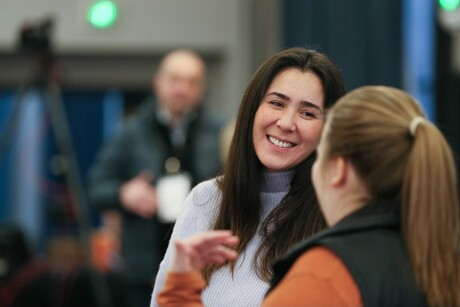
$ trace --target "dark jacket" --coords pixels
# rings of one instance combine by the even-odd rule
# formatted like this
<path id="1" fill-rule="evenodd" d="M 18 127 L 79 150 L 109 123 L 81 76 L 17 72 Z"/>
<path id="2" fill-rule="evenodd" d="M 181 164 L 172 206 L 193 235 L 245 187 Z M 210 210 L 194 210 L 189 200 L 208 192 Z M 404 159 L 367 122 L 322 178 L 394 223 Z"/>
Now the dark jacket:
<path id="1" fill-rule="evenodd" d="M 364 306 L 427 306 L 424 296 L 417 287 L 414 274 L 409 261 L 400 226 L 400 215 L 394 207 L 387 203 L 375 203 L 367 206 L 353 213 L 331 228 L 300 244 L 290 252 L 273 267 L 275 272 L 269 292 L 279 283 L 297 258 L 314 246 L 321 245 L 330 249 L 341 258 L 353 277 L 360 291 Z"/>
<path id="2" fill-rule="evenodd" d="M 123 254 L 128 278 L 140 281 L 153 280 L 163 255 L 162 247 L 167 244 L 164 239 L 164 227 L 156 217 L 148 220 L 122 209 L 118 196 L 121 185 L 146 169 L 150 170 L 154 176 L 154 181 L 165 174 L 165 160 L 174 155 L 181 160 L 182 169 L 191 175 L 194 184 L 217 175 L 221 168 L 219 140 L 219 134 L 223 125 L 223 121 L 199 111 L 189 125 L 185 146 L 179 152 L 171 143 L 168 128 L 159 122 L 155 113 L 155 104 L 149 99 L 134 116 L 127 121 L 119 132 L 103 146 L 89 174 L 88 196 L 93 209 L 100 211 L 107 209 L 117 209 L 121 211 L 123 216 L 123 229 L 122 240 Z"/>

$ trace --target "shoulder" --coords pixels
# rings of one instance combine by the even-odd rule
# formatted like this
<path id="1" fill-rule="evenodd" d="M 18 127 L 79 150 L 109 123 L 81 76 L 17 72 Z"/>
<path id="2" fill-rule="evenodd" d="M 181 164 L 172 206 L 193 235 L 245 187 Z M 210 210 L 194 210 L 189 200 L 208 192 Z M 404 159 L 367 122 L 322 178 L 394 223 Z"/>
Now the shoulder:
<path id="1" fill-rule="evenodd" d="M 185 201 L 184 207 L 175 225 L 172 237 L 175 238 L 184 238 L 198 232 L 209 230 L 215 219 L 220 204 L 221 196 L 220 190 L 217 185 L 216 179 L 212 179 L 201 183 L 194 187 Z"/>
<path id="2" fill-rule="evenodd" d="M 360 291 L 351 274 L 341 259 L 328 248 L 317 246 L 307 251 L 298 258 L 281 282 L 270 294 L 267 298 L 267 304 L 264 306 L 275 306 L 278 302 L 289 300 L 293 305 L 310 303 L 316 306 L 331 306 L 335 305 L 350 306 L 362 306 Z"/>
<path id="3" fill-rule="evenodd" d="M 189 201 L 193 202 L 195 206 L 208 206 L 219 203 L 221 199 L 221 191 L 218 185 L 218 177 L 212 179 L 204 181 L 196 185 L 192 190 L 189 196 Z"/>
<path id="4" fill-rule="evenodd" d="M 227 118 L 226 118 L 219 113 L 212 111 L 207 108 L 201 110 L 199 115 L 198 118 L 202 127 L 204 128 L 208 128 L 220 130 L 223 128 L 228 121 Z"/>
<path id="5" fill-rule="evenodd" d="M 126 119 L 125 124 L 126 129 L 138 129 L 140 128 L 145 129 L 146 126 L 150 125 L 154 122 L 155 112 L 155 108 L 154 104 L 149 101 L 146 101 L 141 104 L 133 114 L 132 114 Z"/>
<path id="6" fill-rule="evenodd" d="M 113 133 L 112 139 L 125 139 L 128 141 L 137 140 L 143 135 L 143 131 L 147 130 L 148 125 L 148 121 L 145 115 L 135 113 L 131 115 L 127 118 L 120 122 L 118 126 Z"/>
<path id="7" fill-rule="evenodd" d="M 336 275 L 339 272 L 343 271 L 347 271 L 346 267 L 342 260 L 332 251 L 326 247 L 320 246 L 316 246 L 307 251 L 300 256 L 293 265 L 288 275 L 301 274 L 306 273 L 317 276 L 319 278 L 326 279 Z"/>

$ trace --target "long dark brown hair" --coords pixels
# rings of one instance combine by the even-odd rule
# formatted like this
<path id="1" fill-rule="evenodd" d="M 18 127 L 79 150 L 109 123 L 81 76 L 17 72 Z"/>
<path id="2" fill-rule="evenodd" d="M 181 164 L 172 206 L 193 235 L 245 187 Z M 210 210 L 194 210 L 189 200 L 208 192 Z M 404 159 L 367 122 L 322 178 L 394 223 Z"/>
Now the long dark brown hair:
<path id="1" fill-rule="evenodd" d="M 240 253 L 245 250 L 249 242 L 256 233 L 260 220 L 261 209 L 260 196 L 260 187 L 262 174 L 264 169 L 255 152 L 252 135 L 255 114 L 273 79 L 283 70 L 294 67 L 304 72 L 311 72 L 318 76 L 322 83 L 324 94 L 324 109 L 332 106 L 336 100 L 344 94 L 345 88 L 340 69 L 324 54 L 320 52 L 303 48 L 290 48 L 276 54 L 261 65 L 250 81 L 243 96 L 236 121 L 235 131 L 229 150 L 228 158 L 224 166 L 223 173 L 218 182 L 222 193 L 222 201 L 214 225 L 213 229 L 230 229 L 240 240 L 236 250 Z M 259 276 L 264 280 L 269 281 L 272 273 L 271 264 L 290 248 L 298 242 L 324 228 L 326 225 L 319 208 L 311 180 L 311 168 L 315 158 L 315 152 L 297 166 L 292 179 L 290 190 L 281 202 L 269 215 L 263 222 L 260 232 L 262 242 L 253 260 Z M 217 266 L 209 266 L 204 270 L 203 274 L 208 282 Z M 235 262 L 229 264 L 233 272 Z"/>
<path id="2" fill-rule="evenodd" d="M 460 255 L 458 246 L 460 237 L 460 221 L 456 169 L 451 149 L 440 131 L 426 119 L 420 106 L 410 95 L 398 89 L 380 86 L 368 86 L 352 91 L 341 99 L 331 110 L 328 133 L 324 136 L 326 141 L 325 154 L 326 159 L 337 156 L 341 156 L 349 159 L 360 176 L 373 199 L 387 199 L 401 206 L 401 221 L 405 242 L 416 279 L 430 306 L 460 306 Z M 420 122 L 414 127 L 414 119 Z"/>

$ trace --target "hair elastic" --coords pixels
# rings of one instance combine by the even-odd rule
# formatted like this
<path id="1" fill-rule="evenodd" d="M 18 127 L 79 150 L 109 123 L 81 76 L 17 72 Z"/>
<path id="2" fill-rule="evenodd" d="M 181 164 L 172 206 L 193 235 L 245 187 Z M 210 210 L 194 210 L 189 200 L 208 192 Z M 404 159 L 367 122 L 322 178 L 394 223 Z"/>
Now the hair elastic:
<path id="1" fill-rule="evenodd" d="M 426 121 L 426 119 L 425 118 L 420 116 L 415 116 L 411 121 L 409 126 L 409 130 L 412 137 L 415 137 L 416 130 L 419 124 L 420 124 Z"/>

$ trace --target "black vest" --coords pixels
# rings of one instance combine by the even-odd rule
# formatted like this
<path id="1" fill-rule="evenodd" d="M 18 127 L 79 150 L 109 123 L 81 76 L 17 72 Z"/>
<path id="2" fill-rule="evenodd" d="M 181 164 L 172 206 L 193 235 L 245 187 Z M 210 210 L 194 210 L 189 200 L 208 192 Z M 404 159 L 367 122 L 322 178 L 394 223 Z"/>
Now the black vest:
<path id="1" fill-rule="evenodd" d="M 397 210 L 389 204 L 372 204 L 353 213 L 341 221 L 335 226 L 318 234 L 312 238 L 300 244 L 274 265 L 274 274 L 269 292 L 279 283 L 299 256 L 311 248 L 320 245 L 331 249 L 344 263 L 353 277 L 359 289 L 364 306 L 427 306 L 425 297 L 416 285 L 415 277 L 410 264 L 400 228 L 400 216 Z"/>

